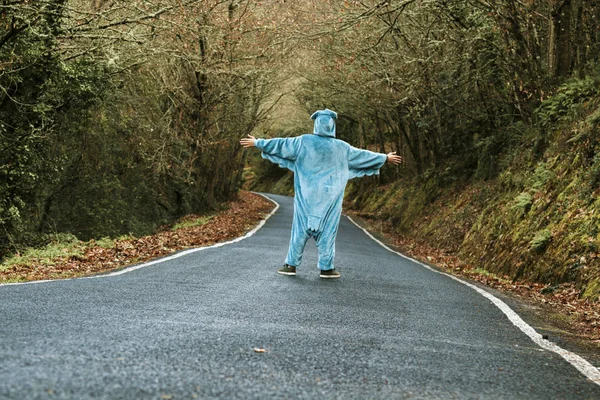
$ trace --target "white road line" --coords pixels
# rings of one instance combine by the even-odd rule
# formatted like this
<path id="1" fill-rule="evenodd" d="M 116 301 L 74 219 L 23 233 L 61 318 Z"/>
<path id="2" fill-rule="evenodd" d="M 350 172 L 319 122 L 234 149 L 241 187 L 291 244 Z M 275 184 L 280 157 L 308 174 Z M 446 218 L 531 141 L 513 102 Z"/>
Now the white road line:
<path id="1" fill-rule="evenodd" d="M 152 265 L 175 259 L 196 252 L 219 247 L 235 243 L 250 237 L 254 235 L 279 208 L 279 203 L 260 193 L 255 193 L 260 195 L 275 204 L 275 208 L 252 230 L 247 233 L 243 236 L 237 238 L 230 241 L 218 243 L 210 246 L 195 248 L 179 252 L 173 255 L 169 256 L 145 263 L 137 265 L 107 274 L 86 277 L 50 280 L 46 280 L 0 284 L 2 286 L 28 285 L 51 282 L 59 282 L 80 279 L 91 279 L 104 278 L 122 275 L 129 272 Z"/>
<path id="2" fill-rule="evenodd" d="M 580 356 L 562 348 L 549 340 L 543 339 L 542 335 L 538 333 L 504 302 L 498 298 L 481 288 L 450 274 L 439 271 L 419 261 L 405 255 L 390 248 L 376 238 L 364 228 L 357 224 L 351 217 L 347 216 L 347 218 L 373 240 L 389 251 L 396 254 L 401 257 L 411 261 L 429 270 L 439 274 L 444 275 L 469 287 L 476 291 L 489 300 L 504 313 L 511 322 L 531 339 L 535 343 L 544 349 L 551 351 L 556 353 L 576 368 L 591 381 L 600 386 L 600 371 L 589 362 Z"/>

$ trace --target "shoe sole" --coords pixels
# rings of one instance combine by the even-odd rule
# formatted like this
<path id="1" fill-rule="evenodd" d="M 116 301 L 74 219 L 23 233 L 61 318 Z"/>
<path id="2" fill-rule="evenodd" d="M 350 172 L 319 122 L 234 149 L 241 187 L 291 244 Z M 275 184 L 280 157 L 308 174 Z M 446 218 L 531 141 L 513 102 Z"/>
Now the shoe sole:
<path id="1" fill-rule="evenodd" d="M 296 276 L 296 272 L 287 272 L 277 271 L 279 274 L 289 276 Z"/>
<path id="2" fill-rule="evenodd" d="M 320 275 L 319 274 L 320 278 L 325 279 L 336 279 L 341 277 L 341 275 Z"/>

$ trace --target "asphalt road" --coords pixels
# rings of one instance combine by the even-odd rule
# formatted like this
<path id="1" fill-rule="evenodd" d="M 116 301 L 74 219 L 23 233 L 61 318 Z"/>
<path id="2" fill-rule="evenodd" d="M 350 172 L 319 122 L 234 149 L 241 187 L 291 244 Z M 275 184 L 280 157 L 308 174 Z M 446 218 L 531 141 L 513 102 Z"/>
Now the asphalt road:
<path id="1" fill-rule="evenodd" d="M 291 198 L 273 196 L 282 206 L 255 235 L 240 242 L 187 255 L 116 276 L 0 287 L 0 399 L 189 399 L 196 398 L 253 399 L 281 398 L 300 399 L 438 399 L 600 399 L 600 389 L 555 353 L 541 349 L 512 324 L 500 310 L 474 290 L 385 250 L 343 217 L 338 237 L 336 263 L 343 277 L 338 280 L 319 280 L 314 242 L 310 242 L 297 277 L 276 275 L 287 251 L 292 210 Z"/>

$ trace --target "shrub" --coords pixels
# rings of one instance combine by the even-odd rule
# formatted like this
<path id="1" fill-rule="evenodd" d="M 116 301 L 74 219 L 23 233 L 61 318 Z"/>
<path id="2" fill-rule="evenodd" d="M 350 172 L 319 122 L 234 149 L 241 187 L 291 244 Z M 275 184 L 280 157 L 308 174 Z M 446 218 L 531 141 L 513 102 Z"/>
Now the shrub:
<path id="1" fill-rule="evenodd" d="M 549 243 L 551 239 L 551 232 L 547 229 L 543 229 L 545 230 L 538 231 L 533 238 L 530 243 L 530 249 L 534 252 L 540 253 L 544 251 Z"/>

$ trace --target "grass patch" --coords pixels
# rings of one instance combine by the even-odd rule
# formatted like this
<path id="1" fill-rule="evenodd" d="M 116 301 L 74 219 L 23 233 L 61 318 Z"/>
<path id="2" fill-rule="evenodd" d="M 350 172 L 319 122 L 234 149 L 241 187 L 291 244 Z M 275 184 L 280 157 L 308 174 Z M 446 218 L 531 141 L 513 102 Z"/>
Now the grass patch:
<path id="1" fill-rule="evenodd" d="M 27 279 L 24 277 L 19 277 L 17 278 L 12 278 L 4 279 L 0 279 L 0 283 L 4 284 L 11 283 L 18 283 L 27 282 Z"/>
<path id="2" fill-rule="evenodd" d="M 176 231 L 182 229 L 201 226 L 205 224 L 210 221 L 213 217 L 214 216 L 207 216 L 203 217 L 195 217 L 187 219 L 184 220 L 178 223 L 173 226 L 172 231 Z"/>
<path id="3" fill-rule="evenodd" d="M 62 259 L 74 256 L 83 256 L 88 243 L 81 241 L 71 234 L 58 234 L 54 236 L 53 241 L 44 247 L 40 248 L 28 248 L 23 253 L 19 253 L 12 256 L 3 261 L 0 265 L 0 270 L 5 270 L 17 265 L 29 265 L 36 264 L 53 265 L 57 259 Z"/>
<path id="4" fill-rule="evenodd" d="M 115 243 L 115 240 L 108 237 L 103 237 L 95 242 L 96 245 L 105 249 L 113 248 Z"/>
<path id="5" fill-rule="evenodd" d="M 92 240 L 88 244 L 93 245 L 106 249 L 111 249 L 116 247 L 116 241 L 131 241 L 137 238 L 131 234 L 125 234 L 127 235 L 122 235 L 114 239 L 108 237 L 104 237 L 100 239 L 96 240 Z"/>
<path id="6" fill-rule="evenodd" d="M 511 283 L 511 281 L 495 274 L 482 268 L 476 268 L 468 272 L 475 274 L 488 277 L 489 278 L 496 280 L 499 282 L 506 283 Z"/>
<path id="7" fill-rule="evenodd" d="M 115 243 L 118 241 L 126 241 L 136 239 L 131 235 L 123 235 L 114 239 L 107 237 L 87 242 L 82 241 L 72 234 L 62 233 L 52 235 L 50 243 L 40 248 L 28 248 L 5 259 L 0 265 L 0 271 L 5 271 L 17 266 L 45 265 L 50 266 L 56 265 L 57 263 L 70 257 L 83 257 L 86 250 L 90 247 L 96 246 L 106 249 L 112 249 L 116 247 Z M 187 228 L 200 226 L 205 224 L 213 218 L 213 216 L 197 217 L 199 216 L 190 216 L 185 218 L 173 227 L 171 231 Z M 2 282 L 6 283 L 23 281 L 26 279 L 16 278 L 16 280 L 7 280 Z"/>

